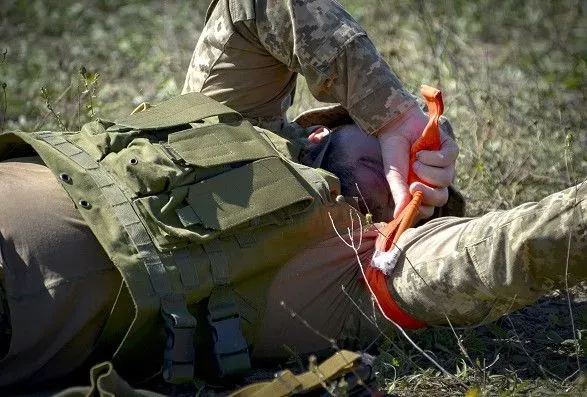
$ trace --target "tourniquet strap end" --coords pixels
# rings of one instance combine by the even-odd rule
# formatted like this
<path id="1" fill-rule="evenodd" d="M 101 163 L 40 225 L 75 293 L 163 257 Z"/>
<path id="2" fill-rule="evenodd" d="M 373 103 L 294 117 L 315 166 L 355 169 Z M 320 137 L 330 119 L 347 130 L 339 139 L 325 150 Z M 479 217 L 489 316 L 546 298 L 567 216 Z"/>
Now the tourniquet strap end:
<path id="1" fill-rule="evenodd" d="M 191 315 L 184 304 L 181 301 L 176 303 L 162 302 L 162 313 L 167 339 L 164 353 L 163 368 L 163 376 L 165 380 L 170 383 L 183 383 L 192 381 L 194 377 L 195 343 L 195 331 L 197 323 L 196 319 Z"/>
<path id="2" fill-rule="evenodd" d="M 234 294 L 229 285 L 222 285 L 215 288 L 210 297 L 208 307 L 210 324 L 212 328 L 213 336 L 213 354 L 216 360 L 220 377 L 235 376 L 243 374 L 251 369 L 251 365 L 249 347 L 241 327 L 241 319 L 234 298 Z"/>

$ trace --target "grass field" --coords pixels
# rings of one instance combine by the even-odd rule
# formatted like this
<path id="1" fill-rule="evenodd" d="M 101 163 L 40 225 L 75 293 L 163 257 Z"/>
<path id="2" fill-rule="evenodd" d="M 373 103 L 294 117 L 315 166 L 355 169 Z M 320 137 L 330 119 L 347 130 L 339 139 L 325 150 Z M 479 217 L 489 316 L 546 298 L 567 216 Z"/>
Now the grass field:
<path id="1" fill-rule="evenodd" d="M 466 194 L 469 215 L 512 207 L 523 202 L 532 201 L 583 180 L 587 175 L 587 4 L 582 0 L 538 1 L 501 1 L 345 0 L 345 7 L 361 22 L 394 71 L 414 94 L 424 81 L 443 89 L 447 116 L 451 119 L 461 148 L 456 185 Z M 94 117 L 112 118 L 128 113 L 142 101 L 154 103 L 179 93 L 191 54 L 202 25 L 207 1 L 180 2 L 164 1 L 37 1 L 3 0 L 0 9 L 0 130 L 74 129 Z M 582 374 L 587 362 L 585 350 L 587 334 L 587 295 L 583 287 L 570 290 L 575 331 L 572 327 L 566 291 L 559 291 L 531 306 L 488 326 L 463 330 L 431 329 L 412 335 L 421 347 L 432 354 L 451 375 L 442 374 L 400 337 L 394 335 L 382 346 L 378 360 L 378 386 L 394 395 L 499 395 L 578 395 L 585 392 L 587 380 Z M 292 115 L 315 105 L 301 79 Z"/>

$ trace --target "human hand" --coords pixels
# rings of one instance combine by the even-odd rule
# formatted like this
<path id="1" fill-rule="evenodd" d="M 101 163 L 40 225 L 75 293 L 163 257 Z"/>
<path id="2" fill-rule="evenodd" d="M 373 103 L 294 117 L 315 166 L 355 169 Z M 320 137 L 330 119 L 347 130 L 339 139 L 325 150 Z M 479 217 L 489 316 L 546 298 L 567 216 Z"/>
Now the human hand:
<path id="1" fill-rule="evenodd" d="M 458 154 L 458 146 L 455 140 L 440 130 L 441 146 L 440 151 L 420 151 L 417 155 L 417 160 L 413 166 L 414 172 L 425 183 L 415 182 L 408 186 L 407 181 L 409 167 L 410 147 L 420 136 L 428 121 L 426 116 L 419 108 L 415 107 L 399 119 L 393 121 L 381 129 L 378 136 L 381 149 L 384 170 L 395 205 L 394 218 L 398 215 L 409 202 L 413 193 L 418 190 L 423 192 L 423 204 L 420 210 L 419 219 L 426 219 L 433 215 L 434 207 L 443 206 L 448 200 L 448 187 L 454 180 L 456 173 L 455 164 Z"/>

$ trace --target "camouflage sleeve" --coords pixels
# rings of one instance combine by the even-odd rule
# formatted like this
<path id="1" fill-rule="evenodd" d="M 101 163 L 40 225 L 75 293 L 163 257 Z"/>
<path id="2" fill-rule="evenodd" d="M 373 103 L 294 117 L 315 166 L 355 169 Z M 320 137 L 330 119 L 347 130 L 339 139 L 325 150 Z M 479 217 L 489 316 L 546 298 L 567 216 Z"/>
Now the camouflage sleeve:
<path id="1" fill-rule="evenodd" d="M 359 24 L 334 0 L 256 0 L 255 8 L 257 33 L 261 42 L 268 52 L 294 71 L 300 73 L 304 76 L 313 95 L 319 100 L 326 102 L 336 102 L 345 107 L 363 130 L 369 133 L 375 133 L 382 127 L 416 105 L 416 101 L 405 89 L 378 52 Z"/>

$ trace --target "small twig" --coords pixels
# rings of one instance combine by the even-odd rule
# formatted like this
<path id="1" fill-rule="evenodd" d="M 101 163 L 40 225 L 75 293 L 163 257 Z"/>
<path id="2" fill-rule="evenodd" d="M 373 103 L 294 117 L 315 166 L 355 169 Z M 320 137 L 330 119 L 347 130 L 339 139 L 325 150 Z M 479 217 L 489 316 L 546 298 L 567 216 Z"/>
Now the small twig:
<path id="1" fill-rule="evenodd" d="M 3 108 L 1 113 L 0 114 L 0 133 L 4 132 L 4 128 L 5 120 L 7 112 L 7 92 L 6 94 L 7 83 L 4 81 L 0 81 L 0 87 L 2 88 L 3 94 Z M 2 53 L 2 58 L 1 63 L 5 63 L 8 51 L 8 50 L 9 49 L 5 48 Z"/>
<path id="2" fill-rule="evenodd" d="M 565 283 L 565 288 L 573 338 L 574 338 L 576 353 L 577 372 L 581 371 L 580 353 L 581 349 L 578 338 L 575 323 L 570 293 L 568 276 L 569 274 L 569 268 L 572 237 L 572 228 L 569 226 L 569 234 L 567 244 L 567 250 L 565 264 L 565 273 L 564 277 Z M 571 173 L 570 169 L 573 164 L 569 165 L 569 153 L 572 146 L 572 135 L 567 134 L 567 143 L 565 147 L 565 164 L 569 181 L 571 178 Z M 575 194 L 574 196 L 573 209 L 577 204 L 578 186 L 575 184 Z M 575 375 L 573 374 L 564 379 L 565 381 Z"/>
<path id="3" fill-rule="evenodd" d="M 573 377 L 576 373 L 581 371 L 580 353 L 581 349 L 578 339 L 571 299 L 568 279 L 571 248 L 572 236 L 572 228 L 569 226 L 569 235 L 567 243 L 567 250 L 565 264 L 565 273 L 564 277 L 565 285 L 565 289 L 573 337 L 575 344 L 577 369 L 574 373 L 565 378 L 564 382 Z M 572 148 L 574 141 L 573 134 L 567 133 L 564 155 L 565 167 L 568 181 L 571 182 L 573 173 L 572 158 Z M 575 191 L 573 207 L 577 204 L 578 187 L 575 183 Z"/>
<path id="4" fill-rule="evenodd" d="M 88 94 L 88 102 L 87 109 L 92 120 L 95 116 L 95 112 L 93 100 L 96 96 L 96 89 L 100 75 L 99 73 L 95 72 L 91 72 L 87 70 L 83 65 L 79 71 L 85 86 L 85 90 L 81 94 Z"/>
<path id="5" fill-rule="evenodd" d="M 375 315 L 376 313 L 375 308 L 373 317 L 368 316 L 365 312 L 354 300 L 348 293 L 345 287 L 341 286 L 343 292 L 363 317 L 367 319 L 367 321 L 377 329 L 379 333 L 379 336 L 384 338 L 402 357 L 410 362 L 416 367 L 418 366 L 411 358 L 411 357 L 406 354 L 401 349 L 391 338 L 389 338 L 377 323 Z M 372 345 L 376 343 L 377 339 L 375 339 L 363 350 L 368 350 Z"/>
<path id="6" fill-rule="evenodd" d="M 55 118 L 57 122 L 58 126 L 64 130 L 68 130 L 63 122 L 63 121 L 60 113 L 56 111 L 55 110 L 50 100 L 50 96 L 49 92 L 45 86 L 44 85 L 41 89 L 41 97 L 45 100 L 46 106 L 47 108 L 50 112 Z M 38 126 L 35 126 L 36 130 Z"/>
<path id="7" fill-rule="evenodd" d="M 460 337 L 457 334 L 450 320 L 446 314 L 445 312 L 445 317 L 453 334 L 454 335 L 458 345 L 459 349 L 465 358 L 468 360 L 472 367 L 476 367 L 475 363 L 473 362 L 465 348 Z"/>
<path id="8" fill-rule="evenodd" d="M 286 310 L 288 310 L 292 318 L 297 318 L 304 326 L 310 330 L 316 335 L 328 342 L 335 351 L 339 351 L 342 350 L 338 345 L 334 338 L 330 338 L 325 335 L 317 329 L 312 326 L 309 322 L 302 317 L 295 311 L 287 306 L 285 302 L 281 300 L 280 305 Z M 315 361 L 315 356 L 310 356 L 310 370 L 317 373 L 321 383 L 325 390 L 331 395 L 328 385 L 324 381 L 325 378 L 323 374 L 318 371 L 318 366 L 316 365 L 313 366 L 312 357 L 313 357 Z M 351 372 L 356 376 L 357 380 L 357 384 L 362 386 L 373 396 L 373 391 L 363 382 L 361 377 L 354 369 L 351 365 L 351 361 L 346 363 L 351 367 Z"/>
<path id="9" fill-rule="evenodd" d="M 354 247 L 349 243 L 347 243 L 345 239 L 342 237 L 334 223 L 334 221 L 329 211 L 328 215 L 332 225 L 333 229 L 342 242 L 348 247 L 352 249 Z"/>
<path id="10" fill-rule="evenodd" d="M 32 130 L 37 130 L 46 122 L 47 118 L 51 115 L 53 115 L 53 112 L 49 112 L 51 113 L 46 113 L 35 125 Z M 71 83 L 57 98 L 54 102 L 54 104 L 57 104 L 62 101 L 65 96 L 71 88 Z M 63 129 L 67 131 L 67 129 L 63 123 Z M 42 92 L 41 97 L 45 99 Z M 42 89 L 42 90 L 46 87 L 43 87 Z"/>
<path id="11" fill-rule="evenodd" d="M 3 107 L 2 111 L 0 115 L 0 133 L 4 132 L 5 119 L 7 112 L 7 95 L 6 91 L 7 83 L 1 80 L 0 85 L 2 87 L 3 95 Z"/>
<path id="12" fill-rule="evenodd" d="M 518 334 L 515 326 L 509 315 L 505 315 L 506 319 L 507 319 L 511 326 L 515 336 L 518 341 L 521 348 L 524 353 L 535 366 L 539 368 L 545 378 L 551 376 L 555 378 L 559 381 L 561 381 L 560 377 L 553 373 L 547 370 L 532 357 L 530 355 L 526 349 L 521 342 L 521 338 Z"/>

